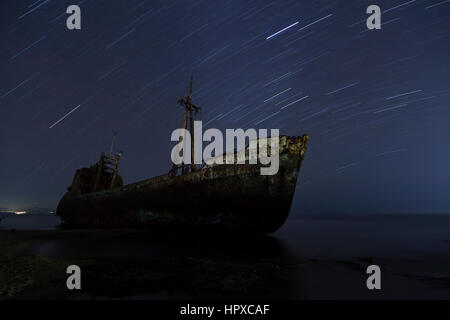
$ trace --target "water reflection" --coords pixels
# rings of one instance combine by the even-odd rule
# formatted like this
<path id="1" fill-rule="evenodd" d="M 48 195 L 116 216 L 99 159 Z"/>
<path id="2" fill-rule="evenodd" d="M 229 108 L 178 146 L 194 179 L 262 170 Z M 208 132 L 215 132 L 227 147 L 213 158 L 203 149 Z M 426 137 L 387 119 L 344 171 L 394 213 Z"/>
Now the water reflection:
<path id="1" fill-rule="evenodd" d="M 91 297 L 131 297 L 156 298 L 271 298 L 288 298 L 292 296 L 292 270 L 296 262 L 291 258 L 284 244 L 273 236 L 248 236 L 224 234 L 217 235 L 209 234 L 182 235 L 173 233 L 163 234 L 137 230 L 56 230 L 35 235 L 39 243 L 35 248 L 35 254 L 70 259 L 80 259 L 86 263 L 82 266 L 85 282 L 85 289 Z"/>

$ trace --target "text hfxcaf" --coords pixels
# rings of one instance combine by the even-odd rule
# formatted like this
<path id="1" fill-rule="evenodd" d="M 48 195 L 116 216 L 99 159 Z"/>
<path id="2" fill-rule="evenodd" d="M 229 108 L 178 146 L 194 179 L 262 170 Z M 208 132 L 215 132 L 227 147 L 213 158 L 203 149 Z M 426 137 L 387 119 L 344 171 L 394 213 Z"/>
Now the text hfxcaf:
<path id="1" fill-rule="evenodd" d="M 279 171 L 273 175 L 260 175 L 262 164 L 258 162 L 254 164 L 249 163 L 249 147 L 245 148 L 245 164 L 213 164 L 196 167 L 181 164 L 181 174 L 176 175 L 180 166 L 174 166 L 169 173 L 123 186 L 122 179 L 118 173 L 118 164 L 121 153 L 112 156 L 112 146 L 108 157 L 102 153 L 98 162 L 90 167 L 78 169 L 69 188 L 58 204 L 57 213 L 62 219 L 64 227 L 76 228 L 143 227 L 155 230 L 163 230 L 175 228 L 179 230 L 199 229 L 206 230 L 215 229 L 257 233 L 270 233 L 278 229 L 285 221 L 289 213 L 301 164 L 305 154 L 308 135 L 293 137 L 285 136 L 266 138 L 268 155 L 271 151 L 270 146 L 270 139 L 279 139 Z M 191 131 L 193 124 L 193 116 L 200 108 L 192 103 L 192 90 L 193 83 L 192 76 L 188 98 L 177 100 L 185 109 L 182 127 L 186 129 L 189 121 Z M 191 146 L 193 146 L 193 135 L 191 135 Z"/>

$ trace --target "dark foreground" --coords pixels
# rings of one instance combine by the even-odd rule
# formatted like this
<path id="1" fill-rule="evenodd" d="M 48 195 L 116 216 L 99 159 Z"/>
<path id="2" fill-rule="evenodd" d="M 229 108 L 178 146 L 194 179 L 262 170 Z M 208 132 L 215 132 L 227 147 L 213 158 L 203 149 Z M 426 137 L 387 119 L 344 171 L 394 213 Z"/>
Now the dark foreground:
<path id="1" fill-rule="evenodd" d="M 0 223 L 0 299 L 93 299 L 116 298 L 139 299 L 214 299 L 218 298 L 271 299 L 450 299 L 450 216 L 351 216 L 329 217 L 321 216 L 289 220 L 281 230 L 271 236 L 257 237 L 244 237 L 233 235 L 154 234 L 139 230 L 50 230 L 56 223 L 52 216 L 16 217 L 5 219 Z M 72 264 L 80 265 L 82 272 L 82 291 L 69 291 L 66 287 L 66 267 Z M 366 267 L 372 264 L 380 265 L 382 275 L 382 290 L 371 291 L 366 288 Z M 32 226 L 43 230 L 27 230 Z"/>

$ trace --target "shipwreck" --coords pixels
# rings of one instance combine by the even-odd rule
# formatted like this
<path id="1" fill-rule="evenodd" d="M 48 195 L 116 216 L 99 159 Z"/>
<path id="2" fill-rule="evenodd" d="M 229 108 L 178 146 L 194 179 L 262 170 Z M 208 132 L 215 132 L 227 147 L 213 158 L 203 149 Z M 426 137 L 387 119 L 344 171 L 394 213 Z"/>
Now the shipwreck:
<path id="1" fill-rule="evenodd" d="M 97 163 L 87 168 L 78 169 L 75 173 L 72 183 L 58 204 L 56 214 L 62 218 L 64 228 L 108 228 L 141 227 L 154 229 L 175 228 L 219 229 L 259 233 L 272 233 L 283 225 L 289 213 L 301 165 L 305 155 L 308 139 L 307 135 L 294 137 L 282 136 L 265 138 L 268 154 L 279 151 L 279 171 L 273 175 L 260 175 L 261 163 L 250 164 L 251 143 L 243 150 L 235 151 L 233 157 L 237 157 L 240 152 L 245 158 L 245 163 L 237 164 L 204 164 L 183 163 L 173 166 L 168 173 L 142 181 L 124 185 L 118 169 L 121 152 L 113 153 L 114 136 L 109 155 L 102 152 Z M 202 108 L 192 103 L 192 89 L 193 83 L 191 78 L 189 96 L 177 101 L 184 108 L 184 116 L 181 128 L 190 129 L 193 148 L 194 134 L 193 126 L 195 114 Z M 279 139 L 278 150 L 270 150 L 270 139 Z M 224 153 L 223 158 L 231 155 Z M 255 146 L 261 147 L 260 141 Z"/>

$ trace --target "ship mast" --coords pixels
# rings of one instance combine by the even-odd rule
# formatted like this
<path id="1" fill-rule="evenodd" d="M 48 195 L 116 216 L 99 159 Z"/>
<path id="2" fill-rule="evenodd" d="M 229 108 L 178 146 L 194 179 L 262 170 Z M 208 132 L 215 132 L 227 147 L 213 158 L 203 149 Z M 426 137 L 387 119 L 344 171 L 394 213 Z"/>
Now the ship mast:
<path id="1" fill-rule="evenodd" d="M 191 139 L 191 165 L 184 164 L 184 154 L 183 157 L 183 163 L 180 165 L 176 165 L 174 164 L 170 173 L 172 175 L 176 175 L 179 167 L 181 167 L 183 175 L 189 172 L 189 168 L 193 173 L 196 169 L 194 162 L 195 157 L 194 150 L 194 115 L 202 108 L 192 103 L 193 79 L 193 75 L 191 73 L 189 94 L 186 98 L 182 98 L 178 99 L 179 105 L 183 107 L 185 111 L 181 128 L 187 130 L 188 124 L 189 122 L 189 128 Z M 181 141 L 185 142 L 185 136 L 180 136 L 179 141 L 179 146 Z"/>
<path id="2" fill-rule="evenodd" d="M 112 154 L 115 140 L 117 133 L 118 132 L 114 131 L 111 144 L 110 148 L 109 157 L 112 158 Z"/>
<path id="3" fill-rule="evenodd" d="M 103 156 L 103 152 L 101 157 L 103 157 L 106 159 L 101 161 L 105 166 L 106 170 L 111 171 L 112 175 L 111 181 L 110 184 L 110 189 L 111 189 L 116 185 L 116 181 L 118 176 L 118 170 L 120 157 L 122 156 L 122 151 L 119 151 L 114 154 L 113 153 L 114 144 L 117 133 L 118 132 L 114 131 L 112 140 L 110 148 L 109 156 Z"/>

